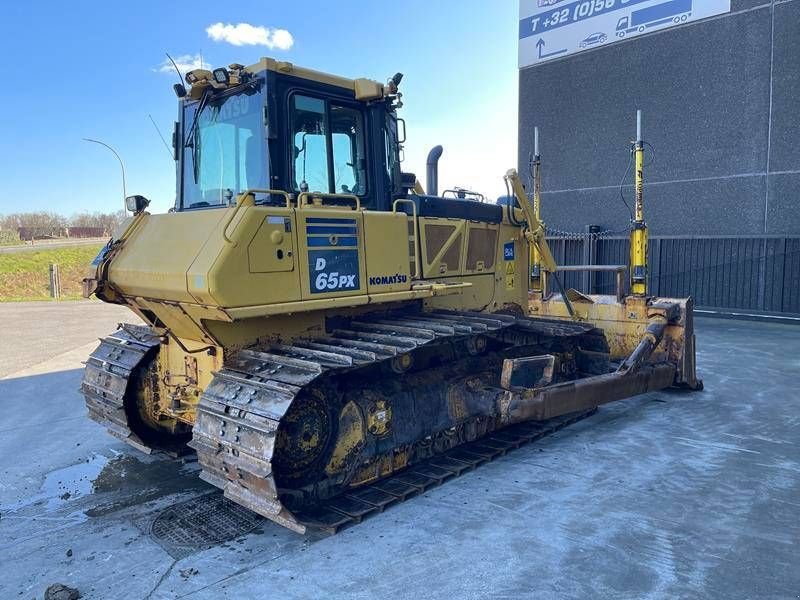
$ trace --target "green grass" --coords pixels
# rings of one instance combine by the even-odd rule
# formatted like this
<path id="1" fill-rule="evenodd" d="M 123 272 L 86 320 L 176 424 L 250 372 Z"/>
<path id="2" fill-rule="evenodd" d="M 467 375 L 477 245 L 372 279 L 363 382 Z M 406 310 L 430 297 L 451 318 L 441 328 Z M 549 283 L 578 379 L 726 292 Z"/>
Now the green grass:
<path id="1" fill-rule="evenodd" d="M 90 264 L 102 246 L 97 244 L 48 249 L 27 249 L 20 252 L 0 254 L 0 301 L 50 300 L 49 285 L 49 264 L 58 264 L 61 282 L 61 299 L 77 299 L 81 297 L 81 280 L 89 273 Z"/>

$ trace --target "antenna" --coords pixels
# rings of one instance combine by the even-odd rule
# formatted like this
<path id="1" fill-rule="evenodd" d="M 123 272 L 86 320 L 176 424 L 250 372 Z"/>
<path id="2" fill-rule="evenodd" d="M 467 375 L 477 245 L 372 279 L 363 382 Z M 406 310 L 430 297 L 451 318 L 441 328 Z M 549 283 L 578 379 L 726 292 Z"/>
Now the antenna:
<path id="1" fill-rule="evenodd" d="M 172 64 L 175 69 L 177 74 L 178 74 L 180 84 L 183 84 L 184 81 L 183 76 L 180 71 L 176 63 L 170 55 L 169 53 L 165 53 L 167 57 Z"/>
<path id="2" fill-rule="evenodd" d="M 148 117 L 153 125 L 157 132 L 169 154 L 171 159 L 174 160 L 174 154 L 170 147 L 153 118 L 151 114 L 148 114 Z"/>

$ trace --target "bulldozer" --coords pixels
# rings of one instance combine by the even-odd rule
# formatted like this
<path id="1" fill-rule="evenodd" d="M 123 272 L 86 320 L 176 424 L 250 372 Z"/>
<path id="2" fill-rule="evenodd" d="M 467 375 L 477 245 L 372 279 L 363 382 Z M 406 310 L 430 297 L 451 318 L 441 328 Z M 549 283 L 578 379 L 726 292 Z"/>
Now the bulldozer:
<path id="1" fill-rule="evenodd" d="M 127 306 L 144 324 L 124 324 L 102 341 L 86 362 L 81 388 L 90 417 L 142 452 L 196 452 L 202 479 L 223 490 L 225 497 L 294 531 L 337 529 L 442 482 L 585 415 L 605 403 L 664 388 L 701 389 L 696 373 L 692 299 L 653 298 L 647 294 L 647 229 L 643 219 L 643 142 L 635 143 L 637 211 L 631 230 L 631 265 L 617 268 L 617 294 L 593 295 L 563 289 L 559 268 L 550 250 L 541 218 L 541 161 L 537 146 L 531 191 L 513 168 L 504 175 L 509 195 L 496 204 L 477 200 L 466 192 L 438 195 L 437 165 L 441 147 L 430 153 L 426 191 L 416 176 L 400 168 L 406 125 L 397 112 L 402 106 L 401 73 L 382 83 L 368 79 L 347 79 L 264 57 L 256 64 L 192 70 L 174 88 L 180 105 L 173 135 L 177 182 L 176 205 L 165 214 L 149 214 L 144 196 L 125 198 L 131 215 L 100 251 L 83 282 L 84 296 Z"/>

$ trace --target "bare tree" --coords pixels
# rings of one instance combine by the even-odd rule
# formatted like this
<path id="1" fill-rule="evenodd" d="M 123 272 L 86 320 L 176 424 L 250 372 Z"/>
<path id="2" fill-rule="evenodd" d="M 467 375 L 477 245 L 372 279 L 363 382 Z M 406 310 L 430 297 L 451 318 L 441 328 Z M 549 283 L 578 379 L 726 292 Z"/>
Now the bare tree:
<path id="1" fill-rule="evenodd" d="M 51 212 L 39 211 L 41 212 L 15 213 L 0 216 L 0 229 L 16 232 L 20 231 L 25 239 L 47 237 L 60 237 L 66 235 L 68 227 L 95 228 L 99 230 L 98 235 L 111 234 L 126 217 L 125 212 L 121 211 L 109 213 L 78 213 L 68 218 Z"/>

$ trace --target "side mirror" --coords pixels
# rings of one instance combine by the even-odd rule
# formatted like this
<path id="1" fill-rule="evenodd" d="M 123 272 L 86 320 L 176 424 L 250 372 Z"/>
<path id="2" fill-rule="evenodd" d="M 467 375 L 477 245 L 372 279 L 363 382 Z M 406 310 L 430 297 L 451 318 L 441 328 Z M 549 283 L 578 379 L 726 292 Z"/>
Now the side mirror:
<path id="1" fill-rule="evenodd" d="M 126 209 L 131 212 L 135 214 L 139 214 L 145 210 L 149 206 L 150 202 L 148 199 L 143 196 L 139 195 L 133 195 L 125 198 Z"/>

